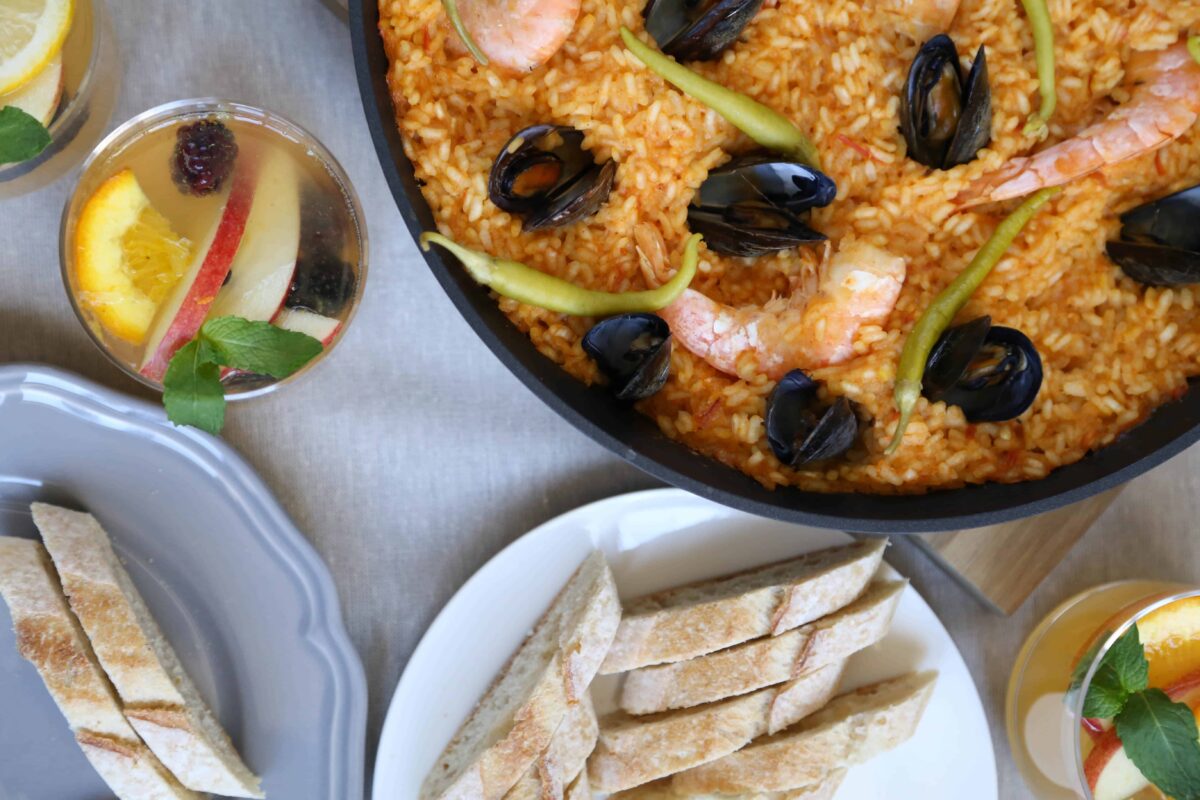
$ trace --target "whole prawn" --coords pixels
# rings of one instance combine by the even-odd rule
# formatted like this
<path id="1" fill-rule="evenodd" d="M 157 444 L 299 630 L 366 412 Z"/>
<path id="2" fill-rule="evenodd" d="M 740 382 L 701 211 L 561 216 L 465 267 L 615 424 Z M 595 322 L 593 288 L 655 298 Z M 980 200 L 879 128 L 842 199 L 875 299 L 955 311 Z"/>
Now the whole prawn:
<path id="1" fill-rule="evenodd" d="M 1188 52 L 1186 44 L 1180 43 L 1160 52 L 1137 54 L 1126 73 L 1135 86 L 1129 100 L 1102 121 L 1084 130 L 1076 136 L 1054 145 L 1036 154 L 1012 159 L 1003 168 L 977 179 L 955 198 L 957 205 L 967 207 L 1024 196 L 1039 189 L 1062 185 L 1097 171 L 1152 152 L 1177 139 L 1195 123 L 1200 115 L 1200 67 Z"/>
<path id="2" fill-rule="evenodd" d="M 787 299 L 777 299 L 761 306 L 732 307 L 713 300 L 689 288 L 676 302 L 659 312 L 671 327 L 672 334 L 678 343 L 722 372 L 736 375 L 745 359 L 752 359 L 753 367 L 776 380 L 794 368 L 814 368 L 842 363 L 854 356 L 854 338 L 862 326 L 885 321 L 895 305 L 906 276 L 905 260 L 859 240 L 841 248 L 826 268 L 815 293 L 807 298 L 799 293 Z"/>

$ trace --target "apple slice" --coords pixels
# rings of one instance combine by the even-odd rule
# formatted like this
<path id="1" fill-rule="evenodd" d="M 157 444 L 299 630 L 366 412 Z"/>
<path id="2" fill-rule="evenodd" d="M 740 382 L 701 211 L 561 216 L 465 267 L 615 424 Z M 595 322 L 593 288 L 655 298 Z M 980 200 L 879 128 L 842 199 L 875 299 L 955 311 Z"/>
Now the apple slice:
<path id="1" fill-rule="evenodd" d="M 141 374 L 153 380 L 161 382 L 171 358 L 177 350 L 194 337 L 207 317 L 212 305 L 224 282 L 239 247 L 253 203 L 256 172 L 252 162 L 244 152 L 235 171 L 230 192 L 213 228 L 201 242 L 188 269 L 161 307 L 151 329 L 140 370 Z"/>
<path id="2" fill-rule="evenodd" d="M 293 162 L 283 151 L 272 151 L 264 159 L 254 193 L 254 198 L 241 243 L 230 267 L 228 281 L 220 291 L 211 309 L 210 316 L 235 316 L 254 321 L 270 321 L 280 309 L 291 284 L 299 250 L 301 221 L 299 183 Z"/>
<path id="3" fill-rule="evenodd" d="M 63 68 L 61 53 L 52 58 L 48 64 L 35 76 L 15 91 L 8 94 L 0 94 L 0 108 L 7 106 L 14 106 L 26 112 L 45 126 L 49 126 L 59 107 L 63 86 Z"/>
<path id="4" fill-rule="evenodd" d="M 341 324 L 339 320 L 317 314 L 308 310 L 283 308 L 271 323 L 283 329 L 306 334 L 319 340 L 323 346 L 328 346 L 340 329 Z"/>

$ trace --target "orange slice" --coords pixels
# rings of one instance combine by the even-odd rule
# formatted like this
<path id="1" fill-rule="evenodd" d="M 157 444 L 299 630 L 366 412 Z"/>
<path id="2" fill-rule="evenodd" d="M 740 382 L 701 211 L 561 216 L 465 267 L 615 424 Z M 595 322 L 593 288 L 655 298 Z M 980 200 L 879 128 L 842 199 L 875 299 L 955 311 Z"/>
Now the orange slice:
<path id="1" fill-rule="evenodd" d="M 1140 636 L 1149 665 L 1150 686 L 1161 687 L 1171 686 L 1184 678 L 1200 672 L 1200 596 L 1176 601 L 1143 617 L 1138 623 Z"/>
<path id="2" fill-rule="evenodd" d="M 191 254 L 191 242 L 172 231 L 169 223 L 151 204 L 131 170 L 125 169 L 106 180 L 88 200 L 79 216 L 74 241 L 76 280 L 81 303 L 92 312 L 107 331 L 122 339 L 135 344 L 143 341 L 160 304 L 187 268 Z"/>

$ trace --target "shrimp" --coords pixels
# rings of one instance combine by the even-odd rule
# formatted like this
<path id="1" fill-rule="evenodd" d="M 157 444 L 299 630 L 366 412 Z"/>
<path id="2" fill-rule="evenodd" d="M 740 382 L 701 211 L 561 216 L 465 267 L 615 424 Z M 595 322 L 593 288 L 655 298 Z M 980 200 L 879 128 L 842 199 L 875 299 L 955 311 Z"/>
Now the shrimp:
<path id="1" fill-rule="evenodd" d="M 960 0 L 881 0 L 879 8 L 888 14 L 897 25 L 918 44 L 922 44 L 934 36 L 947 31 L 959 10 Z"/>
<path id="2" fill-rule="evenodd" d="M 853 342 L 861 326 L 883 322 L 894 308 L 907 273 L 904 260 L 862 241 L 842 247 L 831 261 L 812 297 L 798 292 L 788 299 L 774 299 L 765 305 L 737 308 L 721 304 L 694 290 L 687 290 L 677 301 L 658 313 L 669 323 L 675 341 L 719 370 L 736 376 L 742 358 L 753 358 L 755 368 L 776 380 L 794 368 L 813 368 L 843 363 L 854 356 Z"/>
<path id="3" fill-rule="evenodd" d="M 581 9 L 581 0 L 458 0 L 458 11 L 465 29 L 493 66 L 512 73 L 527 73 L 549 60 L 562 46 L 572 32 Z"/>
<path id="4" fill-rule="evenodd" d="M 1128 101 L 1103 120 L 1075 136 L 1031 156 L 1014 158 L 1000 169 L 974 181 L 954 199 L 958 205 L 966 207 L 1024 196 L 1042 188 L 1062 185 L 1100 170 L 1157 150 L 1181 136 L 1195 123 L 1200 115 L 1200 66 L 1193 60 L 1183 42 L 1163 51 L 1139 54 L 1129 66 L 1127 76 L 1136 84 Z"/>

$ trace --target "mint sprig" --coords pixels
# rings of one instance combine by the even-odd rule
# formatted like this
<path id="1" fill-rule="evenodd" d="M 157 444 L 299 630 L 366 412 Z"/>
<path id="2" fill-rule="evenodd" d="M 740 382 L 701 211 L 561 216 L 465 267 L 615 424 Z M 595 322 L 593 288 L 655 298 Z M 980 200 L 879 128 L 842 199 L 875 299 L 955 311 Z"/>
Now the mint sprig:
<path id="1" fill-rule="evenodd" d="M 23 162 L 33 158 L 42 152 L 51 142 L 51 137 L 46 127 L 38 120 L 23 110 L 15 106 L 4 106 L 0 111 L 0 164 Z"/>
<path id="2" fill-rule="evenodd" d="M 236 317 L 219 317 L 207 321 L 193 340 L 178 350 L 170 360 L 163 382 L 163 403 L 169 420 L 177 425 L 190 425 L 215 435 L 222 431 L 225 415 L 224 388 L 220 380 L 221 367 L 226 367 L 270 376 L 281 379 L 294 373 L 323 351 L 320 341 L 308 335 L 282 329 L 265 322 L 255 322 Z"/>
<path id="3" fill-rule="evenodd" d="M 1200 800 L 1200 736 L 1193 711 L 1187 704 L 1174 702 L 1160 689 L 1147 688 L 1149 668 L 1138 629 L 1135 623 L 1109 648 L 1095 672 L 1084 702 L 1083 713 L 1085 717 L 1114 718 L 1117 734 L 1128 757 L 1149 781 L 1175 800 Z M 1080 683 L 1098 652 L 1093 648 L 1075 671 Z"/>

